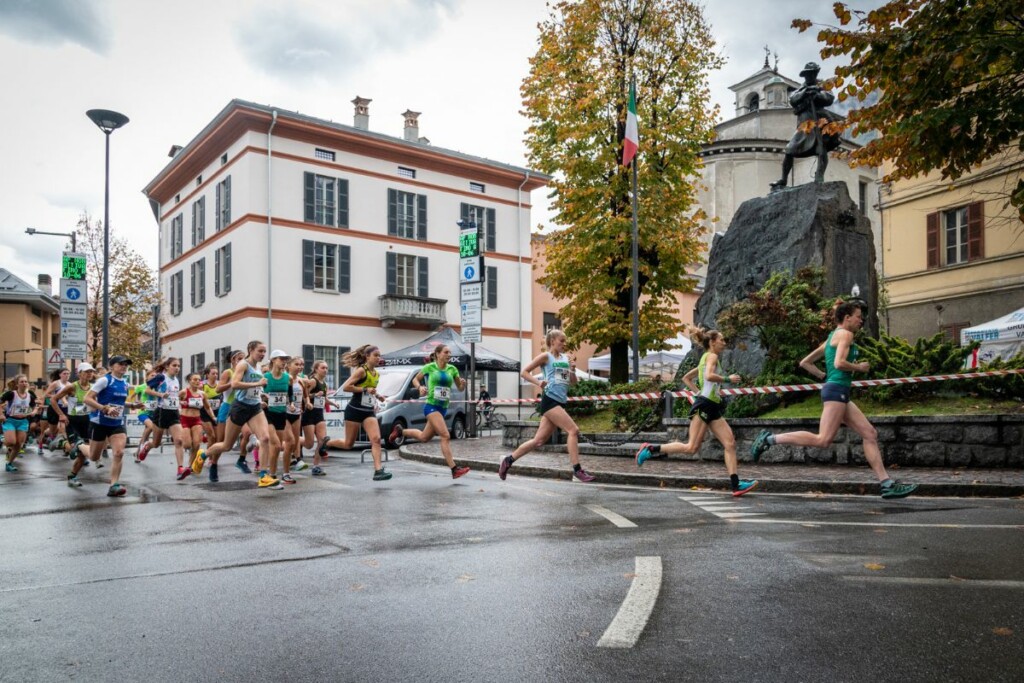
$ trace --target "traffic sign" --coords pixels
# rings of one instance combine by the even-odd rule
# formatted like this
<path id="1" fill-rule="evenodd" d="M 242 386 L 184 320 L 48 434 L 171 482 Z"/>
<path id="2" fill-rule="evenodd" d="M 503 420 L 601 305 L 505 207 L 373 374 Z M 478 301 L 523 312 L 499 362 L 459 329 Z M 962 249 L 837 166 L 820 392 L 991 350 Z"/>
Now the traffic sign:
<path id="1" fill-rule="evenodd" d="M 70 342 L 62 338 L 61 345 L 61 355 L 66 359 L 83 360 L 87 360 L 87 344 L 84 342 L 80 343 Z"/>
<path id="2" fill-rule="evenodd" d="M 72 319 L 83 320 L 87 320 L 87 307 L 85 304 L 71 303 L 61 301 L 61 316 L 62 320 L 67 320 Z"/>
<path id="3" fill-rule="evenodd" d="M 460 259 L 460 283 L 463 284 L 479 282 L 483 280 L 483 258 L 479 256 Z"/>
<path id="4" fill-rule="evenodd" d="M 471 283 L 469 284 L 462 284 L 460 288 L 460 299 L 462 302 L 473 301 L 482 301 L 483 295 L 481 283 Z"/>
<path id="5" fill-rule="evenodd" d="M 73 303 L 88 304 L 87 289 L 86 284 L 84 280 L 62 278 L 60 282 L 61 286 L 61 300 Z"/>
<path id="6" fill-rule="evenodd" d="M 47 370 L 55 370 L 64 367 L 65 362 L 60 349 L 54 348 L 46 348 L 46 358 Z"/>
<path id="7" fill-rule="evenodd" d="M 66 319 L 61 321 L 61 334 L 65 336 L 75 334 L 80 330 L 83 335 L 83 337 L 87 329 L 87 323 L 85 320 L 75 319 Z"/>
<path id="8" fill-rule="evenodd" d="M 461 324 L 463 327 L 470 326 L 478 326 L 482 325 L 482 309 L 480 301 L 465 301 L 461 303 Z"/>
<path id="9" fill-rule="evenodd" d="M 461 335 L 464 341 L 470 343 L 482 343 L 482 327 L 479 325 L 470 325 L 468 326 L 464 325 L 461 329 Z"/>

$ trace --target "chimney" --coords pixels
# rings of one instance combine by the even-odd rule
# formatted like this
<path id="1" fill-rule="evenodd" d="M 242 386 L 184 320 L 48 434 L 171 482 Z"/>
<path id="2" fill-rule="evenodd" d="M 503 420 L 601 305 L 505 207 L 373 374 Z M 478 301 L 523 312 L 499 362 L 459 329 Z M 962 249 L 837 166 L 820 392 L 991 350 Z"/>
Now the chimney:
<path id="1" fill-rule="evenodd" d="M 47 295 L 52 297 L 52 277 L 48 274 L 38 274 L 38 289 Z"/>
<path id="2" fill-rule="evenodd" d="M 372 99 L 357 96 L 350 102 L 355 106 L 354 115 L 354 127 L 358 129 L 369 130 L 368 124 L 369 116 L 368 106 Z"/>
<path id="3" fill-rule="evenodd" d="M 413 111 L 408 109 L 401 115 L 405 118 L 404 127 L 404 139 L 407 141 L 418 142 L 420 139 L 418 124 L 418 116 L 422 113 Z"/>
<path id="4" fill-rule="evenodd" d="M 174 144 L 176 145 L 172 145 L 167 155 L 172 158 L 176 157 L 183 149 L 183 146 Z"/>

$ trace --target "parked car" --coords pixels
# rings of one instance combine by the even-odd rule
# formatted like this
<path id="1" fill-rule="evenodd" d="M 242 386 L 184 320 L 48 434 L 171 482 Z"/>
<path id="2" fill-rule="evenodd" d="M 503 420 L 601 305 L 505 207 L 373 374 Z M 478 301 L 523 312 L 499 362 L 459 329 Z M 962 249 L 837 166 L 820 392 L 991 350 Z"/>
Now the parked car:
<path id="1" fill-rule="evenodd" d="M 418 390 L 412 386 L 412 381 L 420 368 L 416 366 L 402 366 L 388 367 L 379 367 L 380 379 L 377 389 L 379 394 L 386 397 L 385 401 L 378 404 L 376 415 L 381 428 L 381 434 L 385 442 L 396 422 L 404 428 L 423 429 L 426 425 L 426 418 L 423 413 L 425 400 L 420 399 Z M 452 399 L 446 418 L 446 423 L 453 439 L 461 439 L 466 437 L 468 407 L 464 401 L 466 397 L 465 392 L 453 388 Z M 341 412 L 351 398 L 351 393 L 343 391 L 339 388 L 329 396 L 333 411 Z M 361 428 L 357 441 L 357 445 L 367 445 L 369 441 Z M 400 438 L 397 442 L 384 444 L 388 448 L 398 448 L 404 441 Z M 340 434 L 329 434 L 340 438 L 344 434 L 343 427 Z M 416 400 L 406 404 L 400 400 Z M 329 433 L 333 431 L 329 425 Z"/>

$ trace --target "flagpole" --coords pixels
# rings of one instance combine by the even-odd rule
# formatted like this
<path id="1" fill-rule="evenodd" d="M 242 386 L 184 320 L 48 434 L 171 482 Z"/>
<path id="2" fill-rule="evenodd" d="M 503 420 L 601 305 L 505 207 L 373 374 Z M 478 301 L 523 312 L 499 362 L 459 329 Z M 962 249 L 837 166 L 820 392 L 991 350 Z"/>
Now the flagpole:
<path id="1" fill-rule="evenodd" d="M 637 215 L 638 209 L 637 188 L 638 184 L 637 171 L 637 155 L 631 160 L 632 172 L 632 283 L 631 302 L 633 315 L 632 324 L 632 379 L 635 384 L 639 378 L 639 318 L 638 295 L 638 222 Z M 631 76 L 630 93 L 635 98 L 635 76 Z"/>

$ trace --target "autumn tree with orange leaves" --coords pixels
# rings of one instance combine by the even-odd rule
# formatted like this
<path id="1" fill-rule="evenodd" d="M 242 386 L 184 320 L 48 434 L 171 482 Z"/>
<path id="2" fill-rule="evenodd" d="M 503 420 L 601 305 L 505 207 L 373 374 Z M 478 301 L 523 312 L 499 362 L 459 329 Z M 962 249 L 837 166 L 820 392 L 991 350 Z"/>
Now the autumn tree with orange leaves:
<path id="1" fill-rule="evenodd" d="M 908 178 L 931 171 L 939 171 L 943 179 L 956 180 L 990 158 L 1010 165 L 1019 163 L 1024 146 L 1024 3 L 1005 0 L 892 0 L 869 12 L 854 10 L 844 3 L 834 3 L 833 10 L 839 25 L 818 27 L 822 58 L 845 56 L 850 60 L 835 69 L 836 76 L 827 85 L 835 89 L 839 99 L 878 97 L 876 103 L 851 111 L 846 122 L 855 134 L 877 131 L 882 135 L 848 154 L 853 164 L 876 166 L 890 160 L 895 168 L 884 181 Z M 1008 199 L 1024 222 L 1024 182 L 1019 171 L 1005 190 Z M 792 24 L 802 32 L 815 25 L 801 18 Z"/>
<path id="2" fill-rule="evenodd" d="M 526 138 L 531 165 L 555 178 L 551 184 L 557 230 L 547 237 L 547 270 L 542 282 L 557 297 L 568 301 L 559 314 L 573 343 L 589 342 L 611 350 L 611 381 L 628 381 L 628 346 L 631 335 L 631 227 L 630 170 L 621 165 L 630 76 L 636 79 L 636 104 L 640 127 L 638 218 L 639 229 L 640 353 L 661 348 L 684 327 L 677 317 L 677 293 L 691 291 L 695 282 L 686 269 L 702 260 L 701 213 L 696 204 L 695 187 L 699 174 L 701 145 L 711 140 L 717 111 L 710 106 L 707 75 L 721 63 L 699 5 L 685 0 L 578 0 L 555 3 L 547 20 L 540 25 L 539 46 L 522 87 L 525 113 L 531 121 Z"/>

